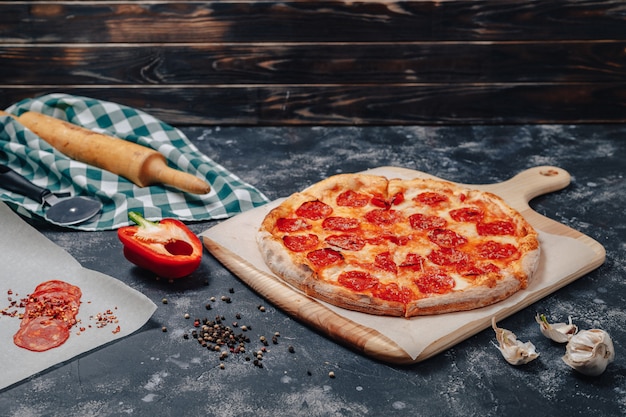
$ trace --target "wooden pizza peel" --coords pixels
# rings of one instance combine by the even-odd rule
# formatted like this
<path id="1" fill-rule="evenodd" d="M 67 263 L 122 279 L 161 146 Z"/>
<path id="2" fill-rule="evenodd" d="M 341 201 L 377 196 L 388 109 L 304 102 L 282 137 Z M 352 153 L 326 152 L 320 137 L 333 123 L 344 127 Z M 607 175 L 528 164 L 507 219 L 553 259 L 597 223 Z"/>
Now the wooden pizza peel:
<path id="1" fill-rule="evenodd" d="M 575 230 L 535 212 L 528 204 L 534 197 L 566 188 L 571 180 L 569 173 L 561 168 L 550 166 L 541 166 L 526 170 L 506 181 L 494 184 L 459 184 L 467 187 L 491 192 L 501 197 L 524 216 L 538 232 L 542 252 L 538 270 L 528 288 L 497 304 L 472 311 L 411 318 L 382 317 L 345 310 L 314 299 L 280 280 L 266 266 L 256 245 L 256 233 L 265 215 L 283 200 L 278 200 L 239 215 L 209 229 L 201 234 L 205 246 L 212 255 L 250 287 L 276 306 L 294 318 L 312 327 L 331 338 L 368 356 L 388 363 L 407 364 L 420 362 L 441 352 L 491 326 L 492 317 L 500 320 L 530 305 L 600 266 L 605 261 L 605 250 L 597 241 Z M 422 172 L 398 167 L 380 167 L 364 172 L 389 178 L 438 178 Z"/>

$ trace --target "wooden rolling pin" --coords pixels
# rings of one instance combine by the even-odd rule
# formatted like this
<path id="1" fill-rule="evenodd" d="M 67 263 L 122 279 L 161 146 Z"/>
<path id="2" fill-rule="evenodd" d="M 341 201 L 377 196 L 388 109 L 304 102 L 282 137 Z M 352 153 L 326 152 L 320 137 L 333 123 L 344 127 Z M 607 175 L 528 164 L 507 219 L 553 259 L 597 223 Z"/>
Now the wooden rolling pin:
<path id="1" fill-rule="evenodd" d="M 188 173 L 177 170 L 168 166 L 165 157 L 157 151 L 138 144 L 98 133 L 64 121 L 36 112 L 26 112 L 17 117 L 1 111 L 0 115 L 8 115 L 13 117 L 21 124 L 29 129 L 62 153 L 71 158 L 106 170 L 121 176 L 141 187 L 157 184 L 166 184 L 186 192 L 197 194 L 207 194 L 210 190 L 210 185 L 205 181 Z"/>

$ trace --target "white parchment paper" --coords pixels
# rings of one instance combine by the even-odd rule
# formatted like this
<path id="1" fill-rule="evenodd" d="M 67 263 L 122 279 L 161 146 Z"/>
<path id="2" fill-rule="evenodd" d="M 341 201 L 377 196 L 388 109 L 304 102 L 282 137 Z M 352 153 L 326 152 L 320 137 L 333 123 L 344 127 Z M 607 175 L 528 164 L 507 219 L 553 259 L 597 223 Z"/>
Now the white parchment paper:
<path id="1" fill-rule="evenodd" d="M 4 388 L 55 365 L 100 346 L 133 333 L 146 323 L 156 309 L 156 305 L 144 295 L 110 276 L 84 268 L 67 252 L 48 239 L 10 210 L 5 204 L 0 202 L 0 309 L 5 309 L 10 305 L 9 296 L 16 300 L 27 296 L 39 283 L 50 280 L 62 280 L 79 287 L 82 292 L 81 305 L 77 318 L 81 322 L 71 329 L 70 337 L 62 346 L 43 352 L 32 352 L 16 346 L 13 342 L 13 336 L 19 328 L 20 321 L 18 317 L 0 316 L 0 389 Z M 105 314 L 108 310 L 117 317 L 118 323 L 111 323 L 98 329 L 95 318 L 99 314 Z M 79 331 L 79 327 L 85 327 L 84 331 Z M 119 324 L 119 332 L 114 332 Z"/>

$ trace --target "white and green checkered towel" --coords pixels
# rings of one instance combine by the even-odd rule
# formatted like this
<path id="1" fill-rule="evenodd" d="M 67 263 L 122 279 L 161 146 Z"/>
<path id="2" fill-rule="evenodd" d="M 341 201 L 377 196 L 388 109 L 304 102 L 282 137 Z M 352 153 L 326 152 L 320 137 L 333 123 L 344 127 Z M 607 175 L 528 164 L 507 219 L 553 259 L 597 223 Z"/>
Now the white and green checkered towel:
<path id="1" fill-rule="evenodd" d="M 5 112 L 16 115 L 30 110 L 52 116 L 89 129 L 143 145 L 155 149 L 165 156 L 170 166 L 205 179 L 211 186 L 211 192 L 203 196 L 182 192 L 170 187 L 156 185 L 142 188 L 115 174 L 66 157 L 11 117 L 0 115 L 0 162 L 4 163 L 40 187 L 48 188 L 55 193 L 69 193 L 74 196 L 93 196 L 101 200 L 104 205 L 101 215 L 94 220 L 70 227 L 82 230 L 111 230 L 130 224 L 128 217 L 128 211 L 142 211 L 147 219 L 155 220 L 170 217 L 186 220 L 222 219 L 267 203 L 268 199 L 260 192 L 200 152 L 185 136 L 181 131 L 141 111 L 121 105 L 94 99 L 63 94 L 52 94 L 32 99 L 26 99 L 7 108 Z M 44 210 L 39 203 L 0 188 L 0 198 L 20 214 L 32 218 L 43 218 Z"/>

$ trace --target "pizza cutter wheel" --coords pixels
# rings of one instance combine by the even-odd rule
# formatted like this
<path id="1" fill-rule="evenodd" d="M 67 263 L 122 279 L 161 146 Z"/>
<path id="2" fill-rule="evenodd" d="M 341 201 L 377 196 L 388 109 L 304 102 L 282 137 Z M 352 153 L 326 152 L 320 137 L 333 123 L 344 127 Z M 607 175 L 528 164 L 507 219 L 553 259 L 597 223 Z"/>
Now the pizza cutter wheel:
<path id="1" fill-rule="evenodd" d="M 82 223 L 96 216 L 101 210 L 103 206 L 101 202 L 93 198 L 79 196 L 77 197 L 60 198 L 53 194 L 50 190 L 37 186 L 7 166 L 0 163 L 0 186 L 8 190 L 30 198 L 41 203 L 43 207 L 49 206 L 45 212 L 45 218 L 51 222 L 61 225 L 72 225 Z"/>

